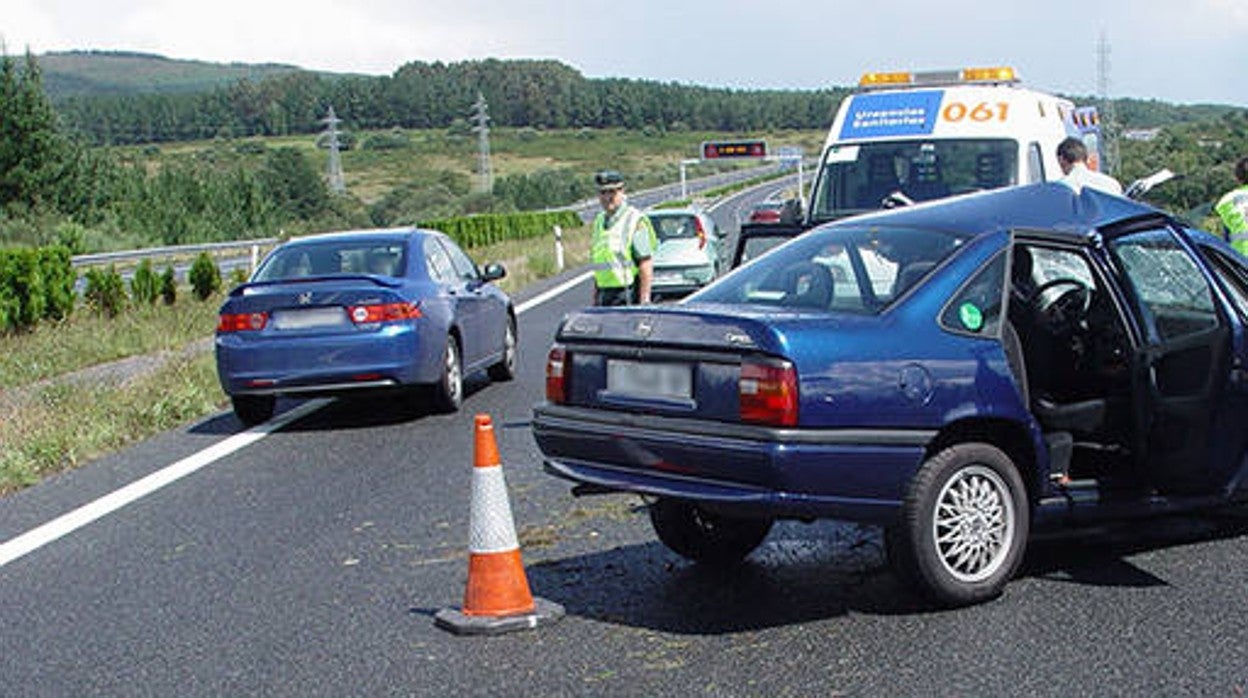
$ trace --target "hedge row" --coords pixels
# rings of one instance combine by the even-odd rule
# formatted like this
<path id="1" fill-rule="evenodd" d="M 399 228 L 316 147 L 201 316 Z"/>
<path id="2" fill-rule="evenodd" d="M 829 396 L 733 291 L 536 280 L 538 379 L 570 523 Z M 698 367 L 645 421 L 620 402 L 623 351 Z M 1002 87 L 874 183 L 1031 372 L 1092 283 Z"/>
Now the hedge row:
<path id="1" fill-rule="evenodd" d="M 74 286 L 76 278 L 71 261 L 71 254 L 68 247 L 58 245 L 44 248 L 14 248 L 0 250 L 0 330 L 9 331 L 28 329 L 43 319 L 60 320 L 72 313 L 75 300 Z"/>
<path id="2" fill-rule="evenodd" d="M 565 229 L 583 226 L 578 214 L 569 210 L 544 212 L 530 212 L 506 214 L 487 214 L 427 221 L 420 223 L 419 227 L 437 230 L 448 235 L 463 247 L 468 248 L 492 244 L 508 240 L 519 240 L 550 235 L 555 224 Z"/>

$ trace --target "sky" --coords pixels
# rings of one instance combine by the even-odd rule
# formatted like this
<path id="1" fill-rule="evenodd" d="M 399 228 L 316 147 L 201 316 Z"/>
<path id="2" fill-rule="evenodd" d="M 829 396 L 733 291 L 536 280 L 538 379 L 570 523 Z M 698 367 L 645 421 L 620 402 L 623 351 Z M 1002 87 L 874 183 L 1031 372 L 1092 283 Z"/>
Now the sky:
<path id="1" fill-rule="evenodd" d="M 1098 46 L 1103 35 L 1109 48 L 1108 96 L 1182 103 L 1215 103 L 1248 107 L 1248 0 L 1065 0 L 990 2 L 983 0 L 789 0 L 785 2 L 730 0 L 305 0 L 215 0 L 206 3 L 177 0 L 7 0 L 0 16 L 0 38 L 8 55 L 69 50 L 125 50 L 210 62 L 283 63 L 316 70 L 384 75 L 411 61 L 448 62 L 489 58 L 557 59 L 591 78 L 616 77 L 745 89 L 810 89 L 853 86 L 863 72 L 1011 65 L 1032 88 L 1076 96 L 1099 95 Z"/>

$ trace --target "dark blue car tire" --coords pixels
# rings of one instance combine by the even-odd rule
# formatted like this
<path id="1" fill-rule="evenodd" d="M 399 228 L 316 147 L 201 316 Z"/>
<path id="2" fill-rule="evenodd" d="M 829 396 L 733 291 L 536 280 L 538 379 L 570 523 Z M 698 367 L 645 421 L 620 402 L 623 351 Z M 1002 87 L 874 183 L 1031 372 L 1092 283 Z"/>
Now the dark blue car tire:
<path id="1" fill-rule="evenodd" d="M 509 316 L 507 322 L 504 338 L 503 354 L 499 361 L 488 368 L 488 375 L 492 380 L 501 382 L 513 380 L 516 375 L 517 349 L 517 336 L 515 319 Z"/>
<path id="2" fill-rule="evenodd" d="M 710 512 L 688 501 L 670 498 L 659 498 L 648 507 L 652 525 L 660 541 L 672 551 L 695 562 L 722 565 L 734 564 L 742 560 L 760 545 L 772 527 L 772 520 L 764 518 L 737 518 Z"/>
<path id="3" fill-rule="evenodd" d="M 233 411 L 241 423 L 249 427 L 268 421 L 274 415 L 276 400 L 275 396 L 269 395 L 237 395 L 231 397 Z"/>
<path id="4" fill-rule="evenodd" d="M 1030 509 L 1023 481 L 1010 457 L 991 444 L 972 442 L 948 447 L 926 460 L 910 484 L 899 523 L 886 530 L 890 561 L 900 575 L 941 606 L 961 606 L 989 600 L 999 595 L 1022 561 L 1030 527 Z"/>
<path id="5" fill-rule="evenodd" d="M 442 412 L 449 413 L 458 411 L 462 405 L 463 397 L 463 372 L 462 357 L 458 341 L 454 335 L 448 335 L 446 347 L 444 351 L 440 378 L 433 386 L 433 399 L 436 409 Z"/>

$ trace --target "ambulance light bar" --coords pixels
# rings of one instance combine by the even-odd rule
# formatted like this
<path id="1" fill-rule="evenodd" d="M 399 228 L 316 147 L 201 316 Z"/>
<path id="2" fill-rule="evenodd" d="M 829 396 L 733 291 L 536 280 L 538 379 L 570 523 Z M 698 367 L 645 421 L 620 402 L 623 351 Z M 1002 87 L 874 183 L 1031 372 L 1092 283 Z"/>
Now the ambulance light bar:
<path id="1" fill-rule="evenodd" d="M 920 72 L 867 72 L 860 78 L 859 87 L 865 89 L 878 89 L 905 86 L 924 86 L 970 84 L 1014 84 L 1020 82 L 1016 72 L 1012 67 L 992 67 L 966 68 L 958 70 L 928 71 Z"/>

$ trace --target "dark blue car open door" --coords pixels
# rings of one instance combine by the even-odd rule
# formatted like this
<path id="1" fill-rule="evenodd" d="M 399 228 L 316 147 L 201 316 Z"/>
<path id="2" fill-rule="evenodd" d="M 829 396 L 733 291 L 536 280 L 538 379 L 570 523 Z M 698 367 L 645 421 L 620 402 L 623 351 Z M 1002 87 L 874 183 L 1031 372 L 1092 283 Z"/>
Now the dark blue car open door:
<path id="1" fill-rule="evenodd" d="M 1144 335 L 1134 360 L 1137 418 L 1136 453 L 1150 483 L 1164 494 L 1204 494 L 1224 486 L 1234 465 L 1228 450 L 1214 447 L 1220 433 L 1215 424 L 1225 424 L 1229 414 L 1226 389 L 1232 363 L 1230 322 L 1200 264 L 1166 224 L 1155 224 L 1113 237 L 1108 246 L 1120 266 L 1127 293 Z"/>

